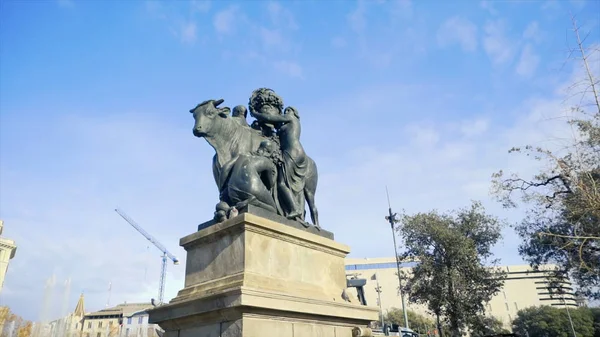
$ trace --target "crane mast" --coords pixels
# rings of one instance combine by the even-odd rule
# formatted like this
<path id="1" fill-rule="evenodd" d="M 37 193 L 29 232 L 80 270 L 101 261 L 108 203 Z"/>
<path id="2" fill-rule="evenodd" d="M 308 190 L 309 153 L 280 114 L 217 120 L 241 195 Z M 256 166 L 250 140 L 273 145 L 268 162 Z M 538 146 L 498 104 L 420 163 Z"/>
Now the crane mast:
<path id="1" fill-rule="evenodd" d="M 127 222 L 133 227 L 149 241 L 163 253 L 161 257 L 162 261 L 160 279 L 159 286 L 158 301 L 158 305 L 163 304 L 164 298 L 164 294 L 166 279 L 167 262 L 170 260 L 176 265 L 179 265 L 179 260 L 165 248 L 162 244 L 146 231 L 132 219 L 123 212 L 118 208 L 114 210 Z"/>

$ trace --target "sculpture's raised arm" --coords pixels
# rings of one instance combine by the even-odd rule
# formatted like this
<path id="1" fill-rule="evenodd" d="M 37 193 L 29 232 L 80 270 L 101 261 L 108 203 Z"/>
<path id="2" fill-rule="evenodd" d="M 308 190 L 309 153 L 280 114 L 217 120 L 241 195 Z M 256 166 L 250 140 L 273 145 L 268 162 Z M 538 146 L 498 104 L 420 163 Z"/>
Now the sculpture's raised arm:
<path id="1" fill-rule="evenodd" d="M 277 115 L 253 111 L 255 112 L 251 112 L 251 115 L 257 119 L 257 120 L 268 123 L 287 123 L 291 122 L 293 117 L 291 115 L 287 114 L 282 114 L 284 115 L 278 114 Z"/>

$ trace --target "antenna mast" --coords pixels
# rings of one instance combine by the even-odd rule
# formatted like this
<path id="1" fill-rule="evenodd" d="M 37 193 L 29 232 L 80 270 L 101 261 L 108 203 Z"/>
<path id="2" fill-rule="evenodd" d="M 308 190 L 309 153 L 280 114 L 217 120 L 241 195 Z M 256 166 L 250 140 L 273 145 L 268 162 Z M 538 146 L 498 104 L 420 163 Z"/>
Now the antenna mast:
<path id="1" fill-rule="evenodd" d="M 391 226 L 393 240 L 396 259 L 397 269 L 397 273 L 399 285 L 399 292 L 401 297 L 402 305 L 402 309 L 404 316 L 404 320 L 405 326 L 408 330 L 409 325 L 405 302 L 404 293 L 402 290 L 402 282 L 400 266 L 400 262 L 397 250 L 396 236 L 394 225 L 400 221 L 396 218 L 397 214 L 392 212 L 388 189 L 386 185 L 386 192 L 388 203 L 388 213 L 389 215 L 384 218 L 388 220 Z"/>

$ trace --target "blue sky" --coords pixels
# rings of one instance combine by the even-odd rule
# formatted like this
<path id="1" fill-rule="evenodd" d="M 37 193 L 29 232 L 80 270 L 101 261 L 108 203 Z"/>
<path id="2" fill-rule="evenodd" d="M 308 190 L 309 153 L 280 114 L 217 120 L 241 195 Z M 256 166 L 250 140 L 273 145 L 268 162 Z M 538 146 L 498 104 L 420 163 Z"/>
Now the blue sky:
<path id="1" fill-rule="evenodd" d="M 600 1 L 282 1 L 212 2 L 156 1 L 12 1 L 0 2 L 0 218 L 6 221 L 4 235 L 17 241 L 18 251 L 10 266 L 0 301 L 28 319 L 57 318 L 61 310 L 44 310 L 44 285 L 53 274 L 55 285 L 46 302 L 72 312 L 79 293 L 85 292 L 87 311 L 99 310 L 107 303 L 109 282 L 113 282 L 110 304 L 147 300 L 158 291 L 159 253 L 112 210 L 119 206 L 183 260 L 185 255 L 177 240 L 211 217 L 218 196 L 210 171 L 211 147 L 191 134 L 193 122 L 188 110 L 205 99 L 223 98 L 228 106 L 246 104 L 252 90 L 265 86 L 275 89 L 287 104 L 297 107 L 303 119 L 303 145 L 319 166 L 320 180 L 316 198 L 323 226 L 352 248 L 351 257 L 376 257 L 393 255 L 391 232 L 383 217 L 387 210 L 385 186 L 389 187 L 393 208 L 411 213 L 433 209 L 447 210 L 468 206 L 471 199 L 481 200 L 491 214 L 516 222 L 523 212 L 504 210 L 488 196 L 491 174 L 502 168 L 526 174 L 535 173 L 535 163 L 506 154 L 509 147 L 530 143 L 547 145 L 566 129 L 555 117 L 564 112 L 564 89 L 580 72 L 565 60 L 572 46 L 570 12 L 576 16 L 591 45 L 600 41 Z M 517 253 L 518 239 L 509 227 L 496 252 L 505 264 L 523 263 Z M 183 285 L 183 265 L 169 268 L 167 297 L 173 297 Z M 72 281 L 68 292 L 62 284 L 68 278 Z M 591 64 L 598 72 L 600 63 Z"/>

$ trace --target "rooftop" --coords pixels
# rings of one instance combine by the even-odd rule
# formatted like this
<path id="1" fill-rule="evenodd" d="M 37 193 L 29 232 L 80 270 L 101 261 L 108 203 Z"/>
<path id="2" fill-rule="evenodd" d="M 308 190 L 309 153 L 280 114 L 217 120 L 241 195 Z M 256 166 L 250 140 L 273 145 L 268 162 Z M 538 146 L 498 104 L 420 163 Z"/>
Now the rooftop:
<path id="1" fill-rule="evenodd" d="M 115 315 L 130 316 L 138 312 L 146 310 L 153 307 L 151 303 L 124 303 L 116 306 L 89 313 L 86 314 L 86 317 L 95 316 L 111 316 Z"/>

